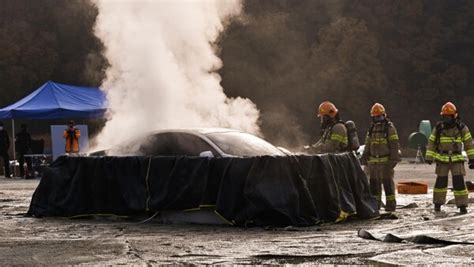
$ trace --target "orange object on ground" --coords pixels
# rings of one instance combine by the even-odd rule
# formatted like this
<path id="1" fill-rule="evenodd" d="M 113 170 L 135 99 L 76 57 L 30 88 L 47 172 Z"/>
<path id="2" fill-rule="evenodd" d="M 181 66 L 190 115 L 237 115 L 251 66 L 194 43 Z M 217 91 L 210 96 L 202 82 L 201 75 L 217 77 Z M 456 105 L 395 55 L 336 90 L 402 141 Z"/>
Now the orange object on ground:
<path id="1" fill-rule="evenodd" d="M 474 183 L 471 181 L 466 181 L 465 184 L 466 182 L 466 187 L 469 192 L 474 192 Z"/>
<path id="2" fill-rule="evenodd" d="M 412 182 L 399 182 L 397 185 L 397 190 L 399 194 L 426 194 L 428 191 L 428 186 L 426 183 Z"/>

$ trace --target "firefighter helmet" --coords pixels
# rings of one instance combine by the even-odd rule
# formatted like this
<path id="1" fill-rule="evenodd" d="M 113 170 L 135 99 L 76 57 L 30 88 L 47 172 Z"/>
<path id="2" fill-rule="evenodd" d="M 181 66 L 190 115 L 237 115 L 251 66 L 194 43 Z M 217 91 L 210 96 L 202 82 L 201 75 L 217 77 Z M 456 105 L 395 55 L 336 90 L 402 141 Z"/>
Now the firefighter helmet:
<path id="1" fill-rule="evenodd" d="M 321 103 L 318 109 L 318 117 L 323 117 L 321 116 L 327 115 L 333 118 L 337 115 L 338 111 L 338 110 L 334 104 L 328 101 L 323 101 L 325 102 Z"/>
<path id="2" fill-rule="evenodd" d="M 381 104 L 379 103 L 375 103 L 372 107 L 370 113 L 371 117 L 375 117 L 383 115 L 386 115 L 385 107 Z"/>
<path id="3" fill-rule="evenodd" d="M 458 115 L 456 106 L 452 103 L 451 102 L 447 102 L 442 106 L 440 115 L 451 115 L 455 117 L 456 119 L 457 115 Z"/>

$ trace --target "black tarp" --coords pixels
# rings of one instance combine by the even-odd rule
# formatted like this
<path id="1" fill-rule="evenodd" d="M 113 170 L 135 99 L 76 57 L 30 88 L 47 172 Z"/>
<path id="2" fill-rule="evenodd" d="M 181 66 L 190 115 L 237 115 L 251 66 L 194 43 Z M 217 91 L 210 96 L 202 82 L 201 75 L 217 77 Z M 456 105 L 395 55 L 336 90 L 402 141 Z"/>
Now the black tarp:
<path id="1" fill-rule="evenodd" d="M 320 221 L 334 222 L 343 212 L 356 215 L 361 218 L 372 218 L 378 216 L 376 200 L 370 195 L 367 179 L 354 154 L 346 154 L 308 156 L 302 155 L 279 157 L 266 156 L 242 158 L 166 157 L 60 157 L 45 170 L 44 175 L 32 198 L 29 214 L 35 216 L 73 216 L 95 214 L 131 215 L 139 213 L 168 210 L 183 210 L 196 208 L 205 205 L 214 205 L 216 211 L 223 217 L 236 225 L 252 224 L 257 225 L 313 225 Z"/>
<path id="2" fill-rule="evenodd" d="M 400 237 L 390 233 L 387 234 L 383 237 L 378 238 L 368 231 L 361 228 L 358 232 L 358 236 L 365 239 L 384 242 L 389 243 L 402 243 L 409 242 L 417 244 L 430 244 L 453 245 L 459 244 L 468 245 L 474 245 L 474 242 L 458 241 L 452 241 L 447 238 L 446 239 L 433 237 L 424 234 L 405 237 Z"/>

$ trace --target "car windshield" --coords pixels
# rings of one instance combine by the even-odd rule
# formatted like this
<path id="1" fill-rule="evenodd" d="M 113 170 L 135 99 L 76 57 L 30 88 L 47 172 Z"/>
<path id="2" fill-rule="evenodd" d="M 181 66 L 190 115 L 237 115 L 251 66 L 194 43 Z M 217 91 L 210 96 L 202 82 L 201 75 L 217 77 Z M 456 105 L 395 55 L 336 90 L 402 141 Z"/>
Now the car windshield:
<path id="1" fill-rule="evenodd" d="M 250 134 L 238 132 L 220 132 L 216 133 L 210 133 L 204 134 L 214 143 L 225 153 L 229 155 L 240 156 L 249 156 L 274 155 L 283 156 L 284 154 L 279 149 L 262 139 L 257 137 Z"/>

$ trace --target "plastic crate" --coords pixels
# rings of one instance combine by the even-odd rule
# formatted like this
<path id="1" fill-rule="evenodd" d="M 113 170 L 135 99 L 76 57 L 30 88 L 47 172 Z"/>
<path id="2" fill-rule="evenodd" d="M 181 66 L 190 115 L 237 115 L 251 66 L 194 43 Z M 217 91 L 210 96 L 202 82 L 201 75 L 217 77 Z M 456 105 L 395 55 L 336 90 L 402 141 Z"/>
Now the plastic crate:
<path id="1" fill-rule="evenodd" d="M 428 190 L 428 186 L 426 183 L 412 182 L 399 182 L 397 185 L 397 190 L 399 194 L 427 194 Z"/>

